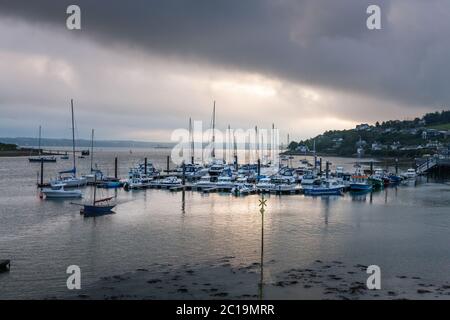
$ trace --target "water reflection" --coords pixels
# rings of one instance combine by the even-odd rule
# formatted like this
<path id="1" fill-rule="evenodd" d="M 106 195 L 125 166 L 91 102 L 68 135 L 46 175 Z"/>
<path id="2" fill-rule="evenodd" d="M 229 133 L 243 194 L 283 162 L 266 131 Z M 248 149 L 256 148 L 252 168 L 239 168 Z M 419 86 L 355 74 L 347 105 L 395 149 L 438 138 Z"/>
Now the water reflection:
<path id="1" fill-rule="evenodd" d="M 240 198 L 186 191 L 180 195 L 162 190 L 145 190 L 126 192 L 120 189 L 108 191 L 117 197 L 120 203 L 115 210 L 118 214 L 108 217 L 81 219 L 78 208 L 65 201 L 42 201 L 37 198 L 34 167 L 19 159 L 0 159 L 3 183 L 0 187 L 0 239 L 2 255 L 16 259 L 14 273 L 17 277 L 2 277 L 0 298 L 13 297 L 39 298 L 44 291 L 52 295 L 66 294 L 66 274 L 59 266 L 76 262 L 93 268 L 84 275 L 84 282 L 89 285 L 104 275 L 123 274 L 154 263 L 170 263 L 176 266 L 188 263 L 208 264 L 224 256 L 234 256 L 237 265 L 249 265 L 259 261 L 260 276 L 256 275 L 252 290 L 260 299 L 269 298 L 271 285 L 265 286 L 265 279 L 270 279 L 269 271 L 275 273 L 295 266 L 304 267 L 316 259 L 324 260 L 341 259 L 353 263 L 376 261 L 392 274 L 402 272 L 419 275 L 432 275 L 443 281 L 448 281 L 448 273 L 442 272 L 449 264 L 448 250 L 450 223 L 448 212 L 450 205 L 450 185 L 433 183 L 433 179 L 418 178 L 419 184 L 414 188 L 401 185 L 378 191 L 371 195 L 364 193 L 348 193 L 343 197 L 312 198 L 300 195 L 286 196 L 270 196 L 270 209 L 260 219 L 257 204 L 259 197 L 255 195 Z M 125 177 L 129 160 L 124 160 L 120 170 Z M 27 286 L 16 279 L 32 279 Z M 109 161 L 110 156 L 99 153 L 99 158 Z M 92 187 L 88 187 L 83 190 L 88 198 Z M 372 195 L 373 205 L 368 204 Z M 58 169 L 58 164 L 49 171 Z M 49 259 L 56 263 L 48 264 Z"/>
<path id="2" fill-rule="evenodd" d="M 185 214 L 185 191 L 183 188 L 182 193 L 182 199 L 181 203 L 182 202 L 181 210 L 183 217 Z"/>
<path id="3" fill-rule="evenodd" d="M 267 200 L 263 198 L 265 197 L 263 193 L 262 196 L 260 200 L 259 201 L 259 206 L 261 207 L 260 211 L 261 217 L 261 240 L 260 261 L 260 274 L 259 293 L 259 299 L 262 300 L 263 298 L 264 275 L 264 218 L 265 208 Z"/>
<path id="4" fill-rule="evenodd" d="M 352 201 L 359 202 L 366 202 L 367 200 L 367 195 L 370 194 L 370 202 L 372 202 L 372 191 L 350 191 L 349 193 L 351 197 Z"/>

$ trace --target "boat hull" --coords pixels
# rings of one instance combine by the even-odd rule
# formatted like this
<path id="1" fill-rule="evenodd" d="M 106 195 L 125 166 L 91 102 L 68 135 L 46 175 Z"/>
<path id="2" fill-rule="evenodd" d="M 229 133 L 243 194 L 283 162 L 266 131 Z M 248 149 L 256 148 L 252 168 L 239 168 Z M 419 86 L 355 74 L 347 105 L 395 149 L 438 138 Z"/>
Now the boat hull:
<path id="1" fill-rule="evenodd" d="M 98 185 L 99 188 L 103 188 L 110 189 L 119 188 L 121 187 L 121 183 L 119 182 L 105 182 Z"/>
<path id="2" fill-rule="evenodd" d="M 315 188 L 305 189 L 304 191 L 305 195 L 317 196 L 328 195 L 342 195 L 343 193 L 343 188 L 339 187 L 337 188 Z"/>
<path id="3" fill-rule="evenodd" d="M 49 162 L 53 163 L 56 162 L 56 158 L 29 158 L 29 162 L 35 163 L 46 162 L 48 163 Z"/>
<path id="4" fill-rule="evenodd" d="M 84 216 L 91 216 L 102 215 L 112 213 L 112 209 L 116 206 L 114 205 L 97 206 L 91 205 L 84 205 L 80 212 L 82 214 L 84 214 Z"/>
<path id="5" fill-rule="evenodd" d="M 61 192 L 50 190 L 49 191 L 43 190 L 42 192 L 45 196 L 46 198 L 53 199 L 67 199 L 80 198 L 82 197 L 82 193 L 80 192 L 71 192 L 67 191 Z"/>
<path id="6" fill-rule="evenodd" d="M 79 187 L 84 186 L 87 184 L 87 180 L 84 178 L 76 178 L 74 179 L 67 179 L 51 181 L 50 184 L 53 186 L 60 184 L 62 184 L 66 187 L 68 188 L 73 187 Z"/>
<path id="7" fill-rule="evenodd" d="M 351 185 L 350 183 L 350 190 L 357 191 L 369 191 L 373 189 L 372 185 L 368 184 L 356 184 L 352 183 Z"/>

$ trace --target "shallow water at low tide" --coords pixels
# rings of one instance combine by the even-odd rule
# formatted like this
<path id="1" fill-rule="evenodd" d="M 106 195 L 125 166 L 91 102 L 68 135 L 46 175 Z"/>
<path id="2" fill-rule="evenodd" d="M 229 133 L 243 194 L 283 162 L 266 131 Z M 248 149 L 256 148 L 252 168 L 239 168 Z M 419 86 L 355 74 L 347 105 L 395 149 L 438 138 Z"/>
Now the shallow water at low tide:
<path id="1" fill-rule="evenodd" d="M 149 269 L 146 280 L 154 278 L 151 273 L 164 270 L 170 264 L 169 272 L 191 266 L 196 270 L 196 282 L 210 281 L 212 268 L 224 266 L 223 258 L 230 257 L 225 265 L 232 270 L 261 263 L 261 218 L 258 205 L 259 195 L 238 198 L 225 194 L 203 194 L 195 192 L 172 192 L 165 190 L 117 191 L 119 205 L 115 209 L 116 214 L 95 218 L 83 218 L 79 213 L 79 207 L 70 204 L 70 200 L 54 201 L 40 199 L 35 184 L 40 164 L 30 164 L 26 158 L 0 158 L 0 259 L 11 259 L 11 271 L 0 275 L 0 299 L 24 298 L 73 297 L 76 293 L 68 291 L 66 285 L 66 268 L 70 265 L 79 265 L 82 271 L 82 287 L 87 289 L 97 287 L 102 278 L 133 273 L 142 268 Z M 317 268 L 316 259 L 330 264 L 335 260 L 347 266 L 346 273 L 357 264 L 380 266 L 382 274 L 382 288 L 387 291 L 398 291 L 399 279 L 417 277 L 437 286 L 448 284 L 450 277 L 450 184 L 423 179 L 416 184 L 391 188 L 365 195 L 355 195 L 348 193 L 341 197 L 306 197 L 302 195 L 268 196 L 264 225 L 264 282 L 267 286 L 265 298 L 294 298 L 323 297 L 315 291 L 308 293 L 303 286 L 275 286 L 284 279 L 282 274 L 293 268 Z M 125 176 L 129 167 L 147 155 L 159 168 L 165 168 L 165 156 L 171 151 L 156 149 L 130 153 L 123 151 L 98 150 L 95 162 L 111 176 L 115 154 L 119 156 L 120 175 Z M 252 297 L 258 294 L 259 271 L 257 267 L 253 275 L 242 280 L 242 292 L 234 286 L 233 297 Z M 142 286 L 149 285 L 144 280 L 142 285 L 134 282 L 125 290 L 127 294 L 139 293 L 136 297 L 171 298 L 170 291 L 153 292 L 141 294 Z M 59 159 L 57 164 L 46 164 L 46 178 L 53 176 L 60 169 L 69 169 L 71 161 Z M 239 273 L 221 272 L 220 276 L 232 284 L 239 279 Z M 403 291 L 418 292 L 420 280 L 401 287 Z M 88 171 L 89 159 L 78 159 L 81 174 Z M 364 283 L 367 276 L 364 271 L 357 268 L 355 276 Z M 351 165 L 351 160 L 334 158 L 333 163 Z M 84 189 L 86 199 L 91 196 L 91 187 Z M 184 291 L 177 291 L 173 296 L 179 298 Z M 115 191 L 110 190 L 102 193 L 115 195 Z M 201 298 L 210 297 L 203 295 L 193 296 Z"/>

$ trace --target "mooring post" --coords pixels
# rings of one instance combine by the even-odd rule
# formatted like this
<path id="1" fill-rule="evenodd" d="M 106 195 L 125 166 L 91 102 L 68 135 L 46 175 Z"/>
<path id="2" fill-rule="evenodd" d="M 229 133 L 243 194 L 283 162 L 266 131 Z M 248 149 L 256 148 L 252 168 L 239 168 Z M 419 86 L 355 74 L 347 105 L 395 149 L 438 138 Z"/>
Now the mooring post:
<path id="1" fill-rule="evenodd" d="M 396 158 L 395 161 L 395 173 L 398 174 L 398 158 Z"/>
<path id="2" fill-rule="evenodd" d="M 370 174 L 373 174 L 373 161 L 371 161 L 370 164 Z"/>
<path id="3" fill-rule="evenodd" d="M 330 178 L 329 177 L 329 163 L 330 162 L 326 161 L 326 179 Z"/>
<path id="4" fill-rule="evenodd" d="M 322 174 L 322 158 L 319 158 L 319 172 L 321 176 Z"/>
<path id="5" fill-rule="evenodd" d="M 145 165 L 144 170 L 144 174 L 147 175 L 147 157 L 145 157 L 144 162 L 144 167 Z"/>
<path id="6" fill-rule="evenodd" d="M 114 165 L 114 176 L 116 180 L 118 177 L 118 158 L 116 155 Z"/>
<path id="7" fill-rule="evenodd" d="M 235 158 L 234 161 L 235 170 L 238 170 L 238 158 L 237 153 L 234 158 Z"/>
<path id="8" fill-rule="evenodd" d="M 186 167 L 184 162 L 183 160 L 182 167 L 183 171 L 182 172 L 182 183 L 183 187 L 185 186 L 186 174 L 185 176 L 186 171 Z"/>
<path id="9" fill-rule="evenodd" d="M 167 173 L 169 173 L 170 167 L 170 156 L 167 156 Z"/>
<path id="10" fill-rule="evenodd" d="M 42 188 L 43 184 L 43 178 L 44 166 L 44 162 L 43 158 L 41 158 L 41 162 L 40 175 L 40 185 Z"/>
<path id="11" fill-rule="evenodd" d="M 258 159 L 257 164 L 257 179 L 258 181 L 261 173 L 261 163 L 260 159 Z"/>

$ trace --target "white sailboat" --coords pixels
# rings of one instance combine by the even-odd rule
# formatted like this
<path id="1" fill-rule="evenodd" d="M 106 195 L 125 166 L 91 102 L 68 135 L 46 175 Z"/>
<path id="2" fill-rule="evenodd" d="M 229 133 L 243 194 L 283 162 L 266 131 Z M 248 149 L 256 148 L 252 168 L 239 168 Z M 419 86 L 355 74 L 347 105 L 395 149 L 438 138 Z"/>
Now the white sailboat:
<path id="1" fill-rule="evenodd" d="M 66 187 L 74 187 L 85 186 L 87 183 L 87 179 L 83 177 L 76 177 L 76 160 L 75 149 L 74 116 L 73 103 L 73 99 L 71 99 L 71 105 L 72 127 L 72 141 L 73 147 L 72 145 L 73 161 L 73 168 L 69 170 L 59 172 L 59 177 L 49 182 L 52 187 L 63 184 Z"/>
<path id="2" fill-rule="evenodd" d="M 95 184 L 95 183 L 103 180 L 103 173 L 98 169 L 94 169 L 93 165 L 94 149 L 94 129 L 92 129 L 91 136 L 91 140 L 90 161 L 90 174 L 89 174 L 82 176 L 82 177 L 86 179 L 87 183 L 91 184 Z"/>
<path id="3" fill-rule="evenodd" d="M 29 157 L 29 162 L 56 162 L 56 157 L 54 156 L 45 156 L 41 154 L 41 126 L 39 126 L 38 148 L 38 156 Z"/>

